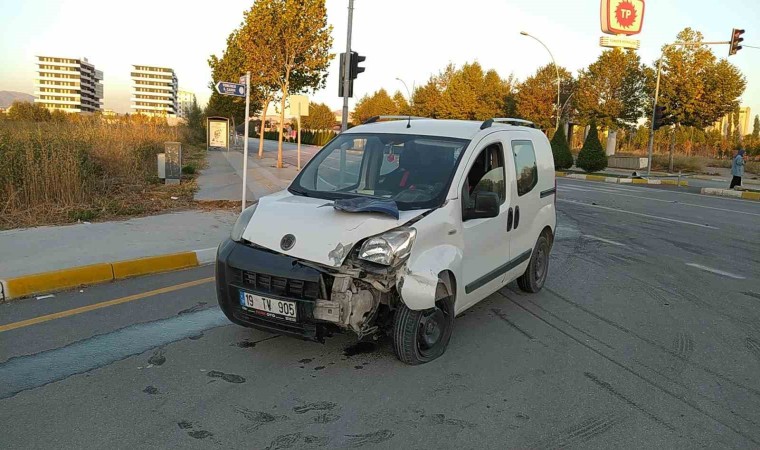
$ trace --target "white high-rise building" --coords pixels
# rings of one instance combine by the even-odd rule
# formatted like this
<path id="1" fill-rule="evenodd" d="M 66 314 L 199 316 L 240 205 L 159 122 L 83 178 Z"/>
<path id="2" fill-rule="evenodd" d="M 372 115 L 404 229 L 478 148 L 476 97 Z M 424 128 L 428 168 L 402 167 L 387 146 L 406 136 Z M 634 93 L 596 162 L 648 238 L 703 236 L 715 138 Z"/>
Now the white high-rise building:
<path id="1" fill-rule="evenodd" d="M 178 95 L 178 102 L 179 106 L 178 115 L 182 118 L 187 120 L 189 112 L 196 98 L 194 93 L 184 90 L 179 90 Z"/>
<path id="2" fill-rule="evenodd" d="M 102 111 L 103 103 L 103 72 L 97 69 L 84 58 L 79 59 L 45 56 L 37 56 L 37 75 L 35 79 L 35 103 L 52 110 L 60 110 L 66 112 L 91 112 Z"/>
<path id="3" fill-rule="evenodd" d="M 140 65 L 134 65 L 131 75 L 132 83 L 131 108 L 134 113 L 156 116 L 162 116 L 175 117 L 178 112 L 178 81 L 173 69 L 160 67 Z"/>

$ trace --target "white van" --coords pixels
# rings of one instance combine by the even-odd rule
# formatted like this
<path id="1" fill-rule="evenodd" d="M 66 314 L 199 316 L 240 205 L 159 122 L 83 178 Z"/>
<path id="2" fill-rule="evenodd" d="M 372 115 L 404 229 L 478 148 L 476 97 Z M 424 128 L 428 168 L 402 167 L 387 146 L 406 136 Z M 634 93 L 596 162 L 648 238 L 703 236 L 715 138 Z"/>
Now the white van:
<path id="1" fill-rule="evenodd" d="M 226 316 L 235 324 L 320 342 L 335 331 L 352 330 L 361 341 L 390 335 L 398 359 L 410 364 L 427 363 L 443 354 L 450 340 L 454 317 L 516 279 L 522 291 L 538 292 L 545 283 L 556 222 L 555 208 L 556 186 L 552 152 L 546 136 L 529 122 L 513 119 L 490 119 L 484 122 L 403 118 L 387 122 L 377 118 L 341 133 L 317 153 L 285 191 L 262 198 L 240 215 L 229 238 L 218 247 L 216 271 L 218 301 Z"/>

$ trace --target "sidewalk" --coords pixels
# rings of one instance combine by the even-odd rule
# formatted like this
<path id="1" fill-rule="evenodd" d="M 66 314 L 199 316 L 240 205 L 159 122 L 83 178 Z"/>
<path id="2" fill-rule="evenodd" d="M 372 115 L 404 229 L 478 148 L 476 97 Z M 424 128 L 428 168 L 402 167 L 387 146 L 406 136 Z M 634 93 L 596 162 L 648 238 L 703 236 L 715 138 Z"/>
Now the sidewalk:
<path id="1" fill-rule="evenodd" d="M 265 149 L 263 158 L 258 159 L 258 139 L 251 138 L 249 142 L 249 153 L 247 181 L 247 200 L 251 201 L 287 188 L 291 181 L 297 174 L 297 152 L 295 144 L 283 143 L 283 169 L 277 169 L 277 141 L 265 141 Z M 243 160 L 242 148 L 234 148 L 227 151 L 210 151 L 207 158 L 208 168 L 202 171 L 197 180 L 199 188 L 194 200 L 201 201 L 226 200 L 231 201 L 240 201 L 242 196 Z M 315 146 L 302 145 L 301 152 L 301 162 L 302 168 L 319 148 Z"/>
<path id="2" fill-rule="evenodd" d="M 0 231 L 0 280 L 30 274 L 65 269 L 73 267 L 159 255 L 212 248 L 216 248 L 221 241 L 227 237 L 238 215 L 237 211 L 200 211 L 194 210 L 139 218 L 123 221 L 78 224 L 65 226 L 49 226 L 26 229 Z"/>

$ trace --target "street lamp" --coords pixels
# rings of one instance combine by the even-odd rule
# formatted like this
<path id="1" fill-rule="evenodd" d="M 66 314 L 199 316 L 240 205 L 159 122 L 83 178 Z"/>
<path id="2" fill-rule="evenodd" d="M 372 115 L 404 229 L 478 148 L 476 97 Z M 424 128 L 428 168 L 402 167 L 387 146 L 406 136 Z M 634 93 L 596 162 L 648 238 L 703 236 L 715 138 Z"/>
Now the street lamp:
<path id="1" fill-rule="evenodd" d="M 397 77 L 395 79 L 403 84 L 407 93 L 408 99 L 409 97 L 409 101 L 411 104 L 411 95 L 407 85 L 401 78 Z"/>
<path id="2" fill-rule="evenodd" d="M 559 128 L 560 116 L 561 109 L 560 90 L 560 79 L 558 67 L 552 53 L 549 49 L 541 40 L 525 31 L 521 31 L 520 34 L 524 36 L 530 37 L 534 39 L 538 42 L 546 49 L 550 56 L 553 64 L 555 68 L 557 80 L 557 110 L 556 125 L 557 129 Z"/>

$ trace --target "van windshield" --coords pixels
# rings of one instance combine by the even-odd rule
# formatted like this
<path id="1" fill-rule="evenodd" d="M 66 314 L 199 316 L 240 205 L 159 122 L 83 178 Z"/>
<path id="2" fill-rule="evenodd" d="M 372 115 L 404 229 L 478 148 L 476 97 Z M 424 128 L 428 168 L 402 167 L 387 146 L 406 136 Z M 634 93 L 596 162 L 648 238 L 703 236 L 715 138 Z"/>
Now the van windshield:
<path id="1" fill-rule="evenodd" d="M 293 194 L 333 200 L 366 196 L 394 200 L 400 210 L 425 209 L 436 207 L 442 204 L 456 168 L 469 140 L 444 137 L 398 134 L 347 133 L 338 136 L 317 153 L 293 182 L 289 190 Z"/>

